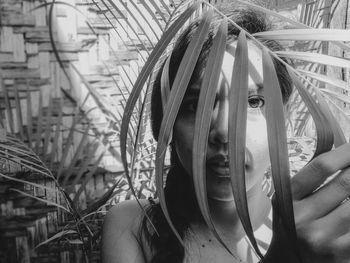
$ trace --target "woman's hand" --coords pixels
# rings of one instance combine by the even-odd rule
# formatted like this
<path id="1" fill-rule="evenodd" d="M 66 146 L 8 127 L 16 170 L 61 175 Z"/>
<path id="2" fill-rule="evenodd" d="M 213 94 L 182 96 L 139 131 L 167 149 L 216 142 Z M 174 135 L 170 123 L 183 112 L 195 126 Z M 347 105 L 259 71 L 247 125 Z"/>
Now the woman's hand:
<path id="1" fill-rule="evenodd" d="M 303 263 L 341 263 L 350 262 L 350 201 L 345 200 L 350 196 L 350 144 L 348 143 L 336 149 L 320 155 L 313 160 L 296 174 L 292 179 L 292 189 L 295 220 L 298 240 L 299 254 Z M 288 242 L 285 242 L 286 236 L 282 229 L 281 224 L 277 211 L 274 211 L 274 222 L 273 226 L 274 236 L 271 247 L 268 253 L 267 262 L 298 262 L 297 258 L 290 261 L 287 260 L 288 249 Z M 333 178 L 323 186 L 328 179 Z"/>

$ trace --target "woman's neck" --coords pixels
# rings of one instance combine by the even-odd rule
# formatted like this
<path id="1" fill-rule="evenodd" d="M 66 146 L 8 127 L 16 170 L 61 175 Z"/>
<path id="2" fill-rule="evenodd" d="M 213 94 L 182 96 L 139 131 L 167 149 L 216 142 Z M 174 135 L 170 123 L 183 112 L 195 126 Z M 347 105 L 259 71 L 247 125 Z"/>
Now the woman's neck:
<path id="1" fill-rule="evenodd" d="M 245 235 L 244 230 L 237 213 L 236 206 L 234 200 L 226 201 L 208 199 L 211 215 L 214 223 L 218 231 L 223 233 L 223 235 L 230 239 L 231 242 L 237 242 L 242 239 Z M 258 183 L 250 189 L 247 194 L 247 199 L 250 218 L 252 222 L 253 229 L 257 229 L 261 225 L 263 221 L 267 216 L 270 210 L 270 202 L 266 195 L 262 190 L 261 183 Z"/>
<path id="2" fill-rule="evenodd" d="M 247 262 L 247 251 L 252 251 L 250 247 L 249 243 L 245 237 L 245 233 L 236 210 L 236 207 L 234 201 L 224 201 L 209 199 L 208 200 L 212 219 L 216 229 L 222 240 L 236 257 L 236 261 L 232 257 L 222 246 L 209 229 L 204 222 L 191 224 L 191 233 L 190 237 L 200 249 L 201 256 L 207 258 L 216 258 L 216 262 L 239 262 L 239 258 L 243 262 Z M 270 201 L 262 190 L 261 184 L 259 183 L 247 192 L 247 198 L 250 217 L 254 231 L 255 230 L 260 227 L 270 212 Z M 258 258 L 252 253 L 253 261 L 248 262 L 258 262 Z M 193 256 L 194 251 L 190 254 Z"/>

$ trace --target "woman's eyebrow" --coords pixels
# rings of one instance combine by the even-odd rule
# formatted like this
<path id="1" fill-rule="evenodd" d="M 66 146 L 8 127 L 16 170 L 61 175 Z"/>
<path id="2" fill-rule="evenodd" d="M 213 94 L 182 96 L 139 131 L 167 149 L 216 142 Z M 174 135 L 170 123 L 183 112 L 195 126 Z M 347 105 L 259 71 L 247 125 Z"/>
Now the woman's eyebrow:
<path id="1" fill-rule="evenodd" d="M 248 87 L 248 92 L 251 93 L 261 93 L 263 89 L 263 84 L 261 83 L 256 83 L 253 87 L 251 86 Z"/>

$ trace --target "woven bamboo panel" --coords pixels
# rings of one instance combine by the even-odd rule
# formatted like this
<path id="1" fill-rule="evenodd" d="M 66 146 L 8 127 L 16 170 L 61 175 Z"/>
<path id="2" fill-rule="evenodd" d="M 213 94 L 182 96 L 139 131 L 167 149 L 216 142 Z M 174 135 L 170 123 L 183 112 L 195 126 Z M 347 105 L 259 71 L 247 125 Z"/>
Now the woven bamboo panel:
<path id="1" fill-rule="evenodd" d="M 140 57 L 145 51 L 140 46 L 138 51 L 132 47 L 140 44 L 135 41 L 127 48 L 114 36 L 111 25 L 107 23 L 106 17 L 99 15 L 91 1 L 65 1 L 75 8 L 58 4 L 53 9 L 50 21 L 50 5 L 45 5 L 45 1 L 33 0 L 0 0 L 0 107 L 1 127 L 5 127 L 8 134 L 14 135 L 32 149 L 53 172 L 80 211 L 87 208 L 102 196 L 121 174 L 121 166 L 117 153 L 106 152 L 104 142 L 118 149 L 117 131 L 106 130 L 109 124 L 90 96 L 85 102 L 88 84 L 114 109 L 121 120 L 122 100 L 121 93 L 126 93 L 133 83 L 124 82 L 127 77 L 134 82 L 141 67 Z M 82 246 L 78 242 L 76 245 L 62 240 L 34 249 L 36 245 L 46 240 L 74 220 L 55 206 L 49 205 L 13 190 L 17 189 L 29 195 L 60 204 L 65 205 L 62 195 L 53 194 L 42 189 L 0 177 L 0 262 L 83 262 Z M 54 181 L 27 170 L 15 163 L 5 161 L 0 158 L 1 172 L 13 178 L 21 179 L 56 189 Z M 89 248 L 90 262 L 99 262 L 99 247 Z M 117 194 L 123 194 L 125 199 L 131 195 L 127 192 L 123 182 Z M 96 224 L 92 225 L 92 231 L 98 231 L 101 227 L 102 220 L 97 217 Z M 128 17 L 120 15 L 114 18 L 121 22 Z M 86 19 L 96 29 L 93 33 L 86 23 Z M 149 168 L 140 167 L 140 171 L 150 174 Z M 73 129 L 72 140 L 68 139 Z M 147 42 L 143 35 L 141 40 Z M 150 48 L 151 42 L 145 45 Z M 115 49 L 111 53 L 111 45 Z"/>

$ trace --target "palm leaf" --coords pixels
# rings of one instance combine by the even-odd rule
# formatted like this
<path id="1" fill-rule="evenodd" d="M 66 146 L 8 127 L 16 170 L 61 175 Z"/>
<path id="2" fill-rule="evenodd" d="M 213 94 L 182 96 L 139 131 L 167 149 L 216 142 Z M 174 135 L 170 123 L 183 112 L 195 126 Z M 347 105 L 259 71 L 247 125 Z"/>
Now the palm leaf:
<path id="1" fill-rule="evenodd" d="M 310 71 L 299 69 L 298 72 L 317 80 L 331 85 L 342 89 L 346 91 L 350 91 L 350 88 L 349 83 L 345 82 L 345 81 L 334 78 L 330 77 L 332 76 L 328 76 L 321 74 L 320 74 Z"/>
<path id="2" fill-rule="evenodd" d="M 10 143 L 8 144 L 4 143 L 0 145 L 0 153 L 5 155 L 13 153 L 13 156 L 18 156 L 19 161 L 22 157 L 24 162 L 25 161 L 31 163 L 33 162 L 34 165 L 38 164 L 38 167 L 41 167 L 41 163 L 39 162 L 38 161 L 37 157 L 32 154 L 33 153 L 27 150 L 29 149 L 23 148 L 19 148 L 18 145 L 17 145 Z"/>
<path id="3" fill-rule="evenodd" d="M 153 21 L 155 21 L 159 28 L 159 29 L 163 31 L 163 28 L 156 16 L 155 12 L 153 12 L 145 0 L 140 0 L 140 2 L 147 11 L 152 17 Z M 159 9 L 158 5 L 154 5 L 154 1 L 150 1 L 150 2 L 154 7 L 157 13 L 159 13 L 164 21 L 165 22 L 166 20 L 163 14 Z"/>
<path id="4" fill-rule="evenodd" d="M 24 158 L 19 158 L 18 155 L 12 153 L 6 152 L 5 155 L 3 155 L 4 158 L 10 160 L 10 161 L 19 165 L 27 169 L 41 174 L 45 176 L 49 175 L 48 174 L 47 171 L 43 170 L 42 171 L 42 166 L 39 164 L 28 160 Z"/>
<path id="5" fill-rule="evenodd" d="M 116 183 L 114 183 L 112 187 L 100 198 L 84 210 L 80 214 L 84 217 L 83 218 L 87 215 L 92 215 L 90 214 L 94 212 L 97 213 L 97 210 L 107 202 L 113 194 L 114 189 L 119 186 L 120 187 L 119 182 L 120 184 L 121 180 L 120 178 Z"/>
<path id="6" fill-rule="evenodd" d="M 84 180 L 79 188 L 76 193 L 74 197 L 73 202 L 74 204 L 78 202 L 79 198 L 79 197 L 84 190 L 88 182 L 92 177 L 95 173 L 98 167 L 98 165 L 101 161 L 103 157 L 104 153 L 105 152 L 102 152 L 97 159 L 93 165 L 93 166 L 90 171 L 89 171 L 84 179 Z"/>
<path id="7" fill-rule="evenodd" d="M 334 138 L 334 143 L 335 147 L 338 147 L 346 143 L 347 143 L 347 141 L 341 128 L 339 124 L 330 110 L 327 103 L 326 102 L 318 90 L 316 90 L 316 95 L 319 103 L 325 113 L 326 117 L 328 120 L 332 129 Z"/>
<path id="8" fill-rule="evenodd" d="M 0 176 L 5 178 L 9 180 L 21 183 L 26 184 L 39 188 L 43 189 L 50 192 L 59 193 L 59 190 L 57 188 L 53 188 L 40 184 L 39 184 L 32 182 L 20 179 L 0 173 Z"/>
<path id="9" fill-rule="evenodd" d="M 227 29 L 227 22 L 225 19 L 221 24 L 214 39 L 208 58 L 207 66 L 203 75 L 204 76 L 201 87 L 196 114 L 196 119 L 194 131 L 193 148 L 192 156 L 193 162 L 193 176 L 195 193 L 199 207 L 205 221 L 218 240 L 236 259 L 238 258 L 223 241 L 217 231 L 211 217 L 207 198 L 206 181 L 206 156 L 211 119 L 207 117 L 212 115 L 213 108 L 215 100 L 218 80 L 220 75 L 226 43 Z"/>
<path id="10" fill-rule="evenodd" d="M 153 50 L 144 66 L 141 71 L 134 85 L 134 87 L 124 108 L 124 113 L 121 125 L 120 138 L 120 147 L 121 157 L 125 172 L 132 191 L 134 191 L 132 187 L 132 183 L 130 179 L 127 158 L 127 153 L 126 149 L 127 143 L 127 136 L 129 123 L 135 106 L 145 83 L 161 55 L 167 47 L 170 42 L 174 37 L 178 31 L 197 8 L 199 4 L 197 3 L 188 8 L 178 19 L 177 22 L 173 24 L 169 28 L 163 35 Z"/>
<path id="11" fill-rule="evenodd" d="M 278 12 L 270 10 L 261 6 L 255 4 L 248 1 L 238 0 L 234 0 L 240 3 L 244 4 L 252 8 L 262 12 L 268 15 L 279 18 L 282 21 L 288 22 L 290 24 L 302 29 L 315 29 L 312 27 L 307 25 L 289 18 L 283 15 Z M 345 44 L 341 42 L 334 42 L 334 44 L 345 50 L 350 51 L 350 46 Z"/>
<path id="12" fill-rule="evenodd" d="M 277 51 L 276 54 L 282 57 L 286 57 L 292 59 L 301 60 L 314 63 L 318 63 L 326 65 L 339 67 L 350 68 L 350 60 L 338 57 L 316 53 L 304 52 L 281 51 Z"/>
<path id="13" fill-rule="evenodd" d="M 331 150 L 333 145 L 333 134 L 331 129 L 330 124 L 324 113 L 319 105 L 317 105 L 315 100 L 309 92 L 305 88 L 295 73 L 288 68 L 289 75 L 290 75 L 301 97 L 307 106 L 315 123 L 317 136 L 317 145 L 315 150 L 314 155 L 311 159 L 312 159 L 322 153 Z"/>
<path id="14" fill-rule="evenodd" d="M 89 131 L 91 127 L 89 123 L 81 139 L 73 157 L 68 168 L 67 167 L 67 172 L 64 176 L 64 178 L 62 182 L 62 185 L 65 186 L 68 181 L 70 177 L 73 172 L 73 168 L 80 157 L 81 159 L 82 153 L 84 149 L 88 143 L 87 140 L 89 135 Z"/>
<path id="15" fill-rule="evenodd" d="M 88 171 L 88 167 L 89 165 L 92 161 L 98 149 L 99 145 L 99 143 L 94 143 L 92 146 L 92 150 L 89 151 L 88 155 L 79 169 L 72 182 L 71 185 L 77 185 L 80 181 L 83 175 Z"/>
<path id="16" fill-rule="evenodd" d="M 169 15 L 170 13 L 171 15 L 171 12 L 168 5 L 162 0 L 159 0 L 163 8 L 165 8 L 165 9 Z M 154 0 L 150 0 L 151 3 L 155 3 L 155 1 Z M 165 18 L 162 19 L 167 20 Z M 159 13 L 162 14 L 162 12 Z M 157 4 L 156 6 L 158 6 Z"/>
<path id="17" fill-rule="evenodd" d="M 280 30 L 266 31 L 253 34 L 253 36 L 259 38 L 277 40 L 282 40 L 305 41 L 350 41 L 350 35 L 348 30 L 336 29 L 313 29 L 309 28 L 307 29 L 290 29 Z"/>
<path id="18" fill-rule="evenodd" d="M 165 111 L 165 107 L 168 100 L 169 94 L 170 94 L 170 90 L 169 73 L 170 57 L 170 53 L 165 63 L 162 71 L 161 82 L 161 98 L 163 110 L 163 112 Z"/>
<path id="19" fill-rule="evenodd" d="M 110 12 L 114 19 L 113 21 L 116 21 L 119 25 L 120 27 L 126 34 L 131 41 L 133 45 L 138 51 L 142 60 L 145 61 L 145 59 L 141 52 L 139 52 L 137 45 L 131 37 L 130 38 L 129 32 L 119 20 L 115 13 L 111 10 L 110 6 L 103 0 L 101 0 L 101 1 L 106 9 L 107 10 Z M 104 16 L 109 23 L 111 25 L 112 25 L 114 30 L 119 37 L 122 41 L 124 45 L 125 46 L 130 50 L 127 43 L 126 43 L 124 39 L 119 32 L 115 26 L 113 26 L 113 22 L 111 20 L 106 14 L 104 11 Z M 102 10 L 101 8 L 95 0 L 92 0 L 93 3 L 98 7 L 101 12 Z M 144 49 L 147 53 L 148 55 L 148 51 L 144 45 L 144 43 L 139 39 Z"/>
<path id="20" fill-rule="evenodd" d="M 78 234 L 78 232 L 74 230 L 65 230 L 61 231 L 57 233 L 51 237 L 40 243 L 35 247 L 35 249 L 41 246 L 49 243 L 50 242 L 63 237 L 67 235 L 76 234 Z"/>
<path id="21" fill-rule="evenodd" d="M 144 43 L 137 33 L 136 29 L 134 27 L 131 23 L 128 22 L 128 26 L 132 31 L 140 42 L 146 52 L 148 53 L 150 52 L 149 50 Z M 121 17 L 123 17 L 127 22 L 127 20 L 124 14 L 123 13 L 114 2 L 115 1 L 109 0 L 107 0 L 110 5 L 118 12 Z M 112 11 L 109 7 L 105 2 L 104 0 L 101 1 L 105 4 L 105 5 L 108 10 L 114 15 Z M 123 25 L 122 27 L 123 29 L 128 35 L 128 30 L 125 29 Z M 124 2 L 120 1 L 118 2 L 124 5 Z M 119 20 L 117 19 L 119 18 L 115 17 L 116 20 Z M 128 37 L 131 39 L 132 39 L 130 36 Z M 125 6 L 124 7 L 125 9 Z M 151 41 L 150 42 L 151 44 Z"/>
<path id="22" fill-rule="evenodd" d="M 156 154 L 155 172 L 156 176 L 156 185 L 160 203 L 162 209 L 166 219 L 174 233 L 181 243 L 184 244 L 179 234 L 173 224 L 169 215 L 167 207 L 163 187 L 164 186 L 163 179 L 164 160 L 167 146 L 168 146 L 171 132 L 182 100 L 198 58 L 203 44 L 209 30 L 210 22 L 213 13 L 210 11 L 204 15 L 194 36 L 187 49 L 181 62 L 174 81 L 169 97 L 168 103 L 167 103 L 160 129 Z"/>
<path id="23" fill-rule="evenodd" d="M 319 90 L 324 94 L 325 94 L 325 93 L 347 104 L 350 104 L 350 97 L 346 95 L 341 94 L 341 93 L 330 90 L 330 89 L 323 88 Z"/>
<path id="24" fill-rule="evenodd" d="M 81 73 L 76 66 L 72 63 L 69 65 L 71 65 L 73 69 L 78 75 L 88 90 L 90 95 L 92 96 L 95 102 L 101 110 L 106 116 L 110 116 L 113 117 L 113 120 L 117 120 L 118 119 L 115 115 L 113 111 L 107 108 L 107 107 L 105 106 L 109 104 L 105 102 L 103 98 L 92 86 Z"/>
<path id="25" fill-rule="evenodd" d="M 149 19 L 146 18 L 143 13 L 138 7 L 138 6 L 134 1 L 130 1 L 130 2 L 134 7 L 140 15 L 142 17 L 143 21 L 144 22 L 146 23 L 149 29 L 151 29 L 152 32 L 157 41 L 159 41 L 159 37 L 157 33 L 155 32 L 154 28 L 155 27 L 150 24 Z M 149 35 L 143 28 L 144 27 L 141 27 L 144 34 Z M 141 22 L 138 22 L 139 26 L 141 26 L 140 23 Z M 158 19 L 156 19 L 156 20 L 159 24 Z M 149 37 L 148 39 L 150 40 Z"/>
<path id="26" fill-rule="evenodd" d="M 238 39 L 238 42 L 235 54 L 235 59 L 231 81 L 229 119 L 229 159 L 232 189 L 236 206 L 236 208 L 244 229 L 253 247 L 260 258 L 264 258 L 258 247 L 253 231 L 248 209 L 248 205 L 246 192 L 245 171 L 246 137 L 248 89 L 248 52 L 247 41 L 243 30 L 241 32 Z"/>
<path id="27" fill-rule="evenodd" d="M 133 19 L 136 23 L 139 29 L 141 29 L 141 30 L 146 37 L 149 42 L 148 44 L 150 45 L 153 50 L 154 46 L 149 36 L 150 35 L 146 33 L 143 27 L 140 23 L 139 21 L 135 16 L 133 12 L 128 8 L 127 4 L 122 1 L 120 1 L 120 2 L 128 13 L 129 16 L 133 18 Z M 129 27 L 133 28 L 132 27 L 132 24 L 130 22 Z M 110 3 L 113 1 L 109 0 Z M 148 49 L 146 46 L 146 50 Z M 138 35 L 140 35 L 136 33 L 138 32 L 135 33 Z"/>
<path id="28" fill-rule="evenodd" d="M 66 160 L 67 156 L 68 158 L 68 153 L 73 142 L 74 136 L 75 127 L 77 123 L 79 117 L 78 112 L 78 110 L 76 110 L 73 115 L 74 115 L 71 127 L 70 127 L 68 135 L 65 146 L 62 152 L 62 156 L 57 172 L 57 180 L 59 180 L 61 176 Z"/>
<path id="29" fill-rule="evenodd" d="M 62 209 L 69 213 L 71 213 L 69 209 L 57 203 L 41 198 L 37 197 L 22 191 L 17 189 L 11 188 L 10 190 L 17 192 L 23 195 L 34 199 L 45 203 L 50 206 L 54 206 L 58 208 Z"/>
<path id="30" fill-rule="evenodd" d="M 346 112 L 344 108 L 342 108 L 333 101 L 334 100 L 328 97 L 329 96 L 324 96 L 324 97 L 327 102 L 328 103 L 332 104 L 338 111 L 346 117 L 348 117 L 346 118 L 350 117 L 350 113 Z"/>
<path id="31" fill-rule="evenodd" d="M 284 117 L 284 111 L 281 92 L 275 68 L 271 56 L 265 48 L 263 51 L 263 76 L 264 96 L 266 103 L 266 114 L 268 137 L 269 152 L 271 164 L 271 169 L 275 192 L 276 208 L 280 215 L 290 241 L 291 249 L 295 252 L 297 252 L 297 242 L 292 199 L 290 177 L 289 163 L 287 141 Z"/>

